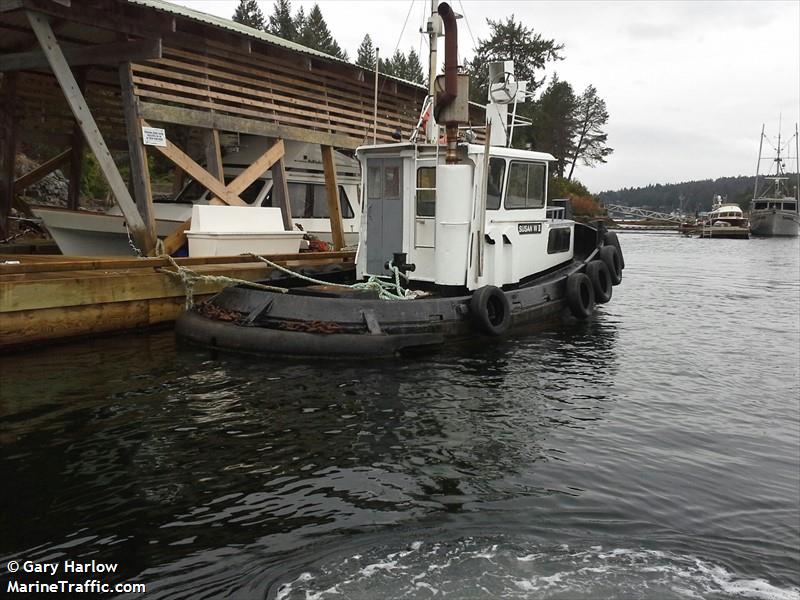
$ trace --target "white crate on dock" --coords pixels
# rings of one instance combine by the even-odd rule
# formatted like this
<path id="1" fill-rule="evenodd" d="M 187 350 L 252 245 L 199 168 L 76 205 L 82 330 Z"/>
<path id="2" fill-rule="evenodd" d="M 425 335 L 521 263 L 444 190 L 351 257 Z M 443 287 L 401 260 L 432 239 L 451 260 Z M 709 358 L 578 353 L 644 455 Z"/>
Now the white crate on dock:
<path id="1" fill-rule="evenodd" d="M 189 257 L 208 256 L 232 256 L 245 253 L 266 254 L 282 254 L 295 253 L 299 251 L 303 233 L 298 231 L 284 231 L 280 208 L 201 205 L 194 205 L 192 213 L 192 226 L 186 233 L 189 243 Z"/>

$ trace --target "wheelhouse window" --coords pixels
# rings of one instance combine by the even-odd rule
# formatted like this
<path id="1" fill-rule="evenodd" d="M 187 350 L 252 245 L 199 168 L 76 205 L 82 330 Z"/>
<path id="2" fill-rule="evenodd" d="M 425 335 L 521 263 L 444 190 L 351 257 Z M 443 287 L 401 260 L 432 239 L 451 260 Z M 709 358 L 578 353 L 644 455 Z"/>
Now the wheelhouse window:
<path id="1" fill-rule="evenodd" d="M 512 161 L 509 170 L 505 205 L 505 209 L 527 209 L 544 207 L 545 191 L 545 165 L 540 163 L 532 163 Z"/>
<path id="2" fill-rule="evenodd" d="M 292 218 L 329 218 L 326 187 L 322 184 L 302 183 L 289 183 L 288 187 Z M 347 195 L 343 187 L 339 185 L 338 190 L 342 218 L 348 219 L 354 217 L 354 213 L 349 202 Z M 261 206 L 274 206 L 272 190 L 270 190 Z"/>
<path id="3" fill-rule="evenodd" d="M 491 210 L 496 210 L 500 208 L 502 195 L 503 185 L 505 173 L 506 161 L 500 158 L 492 157 L 489 162 L 489 170 L 487 180 L 486 209 Z"/>
<path id="4" fill-rule="evenodd" d="M 565 252 L 569 250 L 571 241 L 571 229 L 564 227 L 551 228 L 549 232 L 548 245 L 547 250 L 548 254 L 552 254 Z"/>
<path id="5" fill-rule="evenodd" d="M 436 180 L 436 167 L 420 167 L 417 171 L 416 210 L 416 215 L 422 217 L 435 217 Z"/>
<path id="6" fill-rule="evenodd" d="M 765 202 L 756 202 L 755 205 L 754 209 L 757 210 L 762 210 L 767 208 L 767 203 Z"/>

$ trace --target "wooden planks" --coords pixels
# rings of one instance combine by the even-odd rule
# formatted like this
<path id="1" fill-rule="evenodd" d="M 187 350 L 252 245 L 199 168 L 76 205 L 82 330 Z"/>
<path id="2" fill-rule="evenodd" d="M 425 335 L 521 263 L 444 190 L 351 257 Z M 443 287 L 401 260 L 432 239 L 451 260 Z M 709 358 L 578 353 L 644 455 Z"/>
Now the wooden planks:
<path id="1" fill-rule="evenodd" d="M 64 48 L 63 52 L 67 62 L 72 67 L 79 66 L 105 64 L 116 64 L 122 62 L 143 61 L 162 57 L 161 39 L 154 39 L 85 46 L 78 48 Z M 43 52 L 38 50 L 20 53 L 0 55 L 0 72 L 11 71 L 40 69 L 49 67 L 49 62 Z"/>
<path id="2" fill-rule="evenodd" d="M 172 321 L 184 311 L 185 293 L 180 280 L 157 269 L 170 265 L 167 259 L 104 259 L 66 260 L 62 257 L 34 257 L 23 257 L 21 265 L 0 265 L 0 351 L 17 346 L 149 326 Z M 243 256 L 177 259 L 178 264 L 189 265 L 197 274 L 220 275 L 253 281 L 265 279 L 273 269 L 254 258 Z M 338 264 L 353 265 L 354 253 L 304 253 L 269 257 L 276 263 L 296 268 Z M 225 287 L 219 283 L 197 282 L 194 292 L 197 299 Z"/>

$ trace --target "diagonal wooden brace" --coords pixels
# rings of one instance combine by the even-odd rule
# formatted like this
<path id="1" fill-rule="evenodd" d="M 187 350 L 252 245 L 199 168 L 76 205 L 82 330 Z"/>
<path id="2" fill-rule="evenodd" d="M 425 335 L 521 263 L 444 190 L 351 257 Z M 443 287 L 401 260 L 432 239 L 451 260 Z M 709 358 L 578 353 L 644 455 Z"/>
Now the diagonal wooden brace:
<path id="1" fill-rule="evenodd" d="M 47 18 L 26 10 L 26 15 L 33 31 L 58 82 L 76 121 L 80 126 L 87 143 L 93 152 L 115 198 L 122 211 L 135 242 L 147 253 L 151 253 L 153 241 L 117 167 L 90 111 L 87 103 L 57 41 Z"/>

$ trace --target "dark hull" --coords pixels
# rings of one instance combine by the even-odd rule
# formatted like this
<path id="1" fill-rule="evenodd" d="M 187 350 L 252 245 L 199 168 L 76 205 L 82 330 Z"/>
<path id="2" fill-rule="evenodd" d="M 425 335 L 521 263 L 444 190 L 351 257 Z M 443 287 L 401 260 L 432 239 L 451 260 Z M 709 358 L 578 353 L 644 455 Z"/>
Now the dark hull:
<path id="1" fill-rule="evenodd" d="M 374 356 L 391 355 L 406 349 L 440 345 L 447 340 L 468 338 L 484 334 L 470 310 L 470 296 L 394 301 L 347 298 L 308 297 L 269 292 L 241 287 L 227 288 L 213 299 L 214 306 L 229 316 L 237 315 L 237 321 L 223 321 L 210 318 L 196 311 L 189 311 L 178 319 L 175 329 L 179 337 L 204 346 L 251 353 L 312 356 Z M 566 279 L 569 274 L 582 268 L 582 263 L 572 263 L 545 281 L 505 293 L 511 306 L 511 326 L 527 325 L 560 313 L 566 306 Z"/>
<path id="2" fill-rule="evenodd" d="M 568 290 L 567 281 L 571 274 L 585 271 L 587 263 L 598 254 L 598 245 L 583 249 L 582 256 L 516 288 L 502 291 L 508 314 L 501 331 L 492 331 L 481 318 L 471 294 L 464 292 L 446 296 L 432 296 L 410 300 L 382 300 L 367 292 L 327 286 L 298 286 L 286 294 L 238 286 L 225 289 L 206 303 L 180 317 L 176 325 L 176 334 L 184 340 L 207 347 L 249 353 L 303 356 L 364 357 L 389 356 L 414 348 L 435 347 L 448 341 L 494 335 L 547 320 L 566 312 Z"/>

